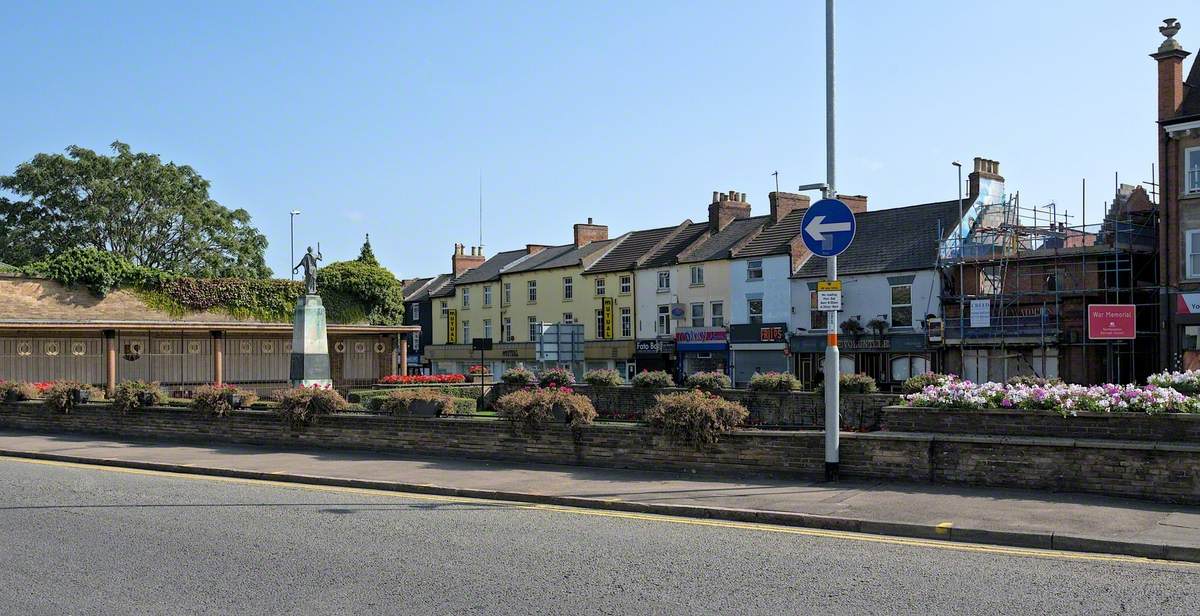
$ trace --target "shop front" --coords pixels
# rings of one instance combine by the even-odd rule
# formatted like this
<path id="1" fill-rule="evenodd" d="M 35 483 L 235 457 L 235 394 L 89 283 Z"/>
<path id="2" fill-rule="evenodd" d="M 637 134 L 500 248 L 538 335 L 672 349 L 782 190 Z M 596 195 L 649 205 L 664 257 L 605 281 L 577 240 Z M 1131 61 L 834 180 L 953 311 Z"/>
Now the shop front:
<path id="1" fill-rule="evenodd" d="M 674 340 L 664 339 L 642 339 L 635 342 L 635 372 L 650 371 L 664 371 L 672 374 L 675 372 L 676 352 Z"/>
<path id="2" fill-rule="evenodd" d="M 744 386 L 756 374 L 772 372 L 790 372 L 789 361 L 790 352 L 787 346 L 788 325 L 784 323 L 766 323 L 762 324 L 733 324 L 730 329 L 730 348 L 732 352 L 733 378 L 735 386 Z"/>
<path id="3" fill-rule="evenodd" d="M 681 381 L 688 375 L 698 372 L 721 372 L 729 375 L 730 360 L 728 332 L 725 328 L 702 327 L 681 328 L 675 332 L 675 344 L 678 358 L 677 363 L 677 375 Z"/>
<path id="4" fill-rule="evenodd" d="M 584 345 L 584 371 L 588 371 L 600 369 L 612 369 L 617 371 L 624 380 L 628 381 L 636 372 L 635 340 L 596 340 L 594 341 L 586 341 Z"/>
<path id="5" fill-rule="evenodd" d="M 471 345 L 433 345 L 424 348 L 425 355 L 432 364 L 432 374 L 467 374 L 472 366 L 480 364 L 481 358 L 479 351 L 474 351 Z M 495 343 L 492 350 L 482 352 L 482 361 L 487 370 L 498 378 L 506 369 L 520 366 L 536 366 L 535 350 L 533 343 Z"/>
<path id="6" fill-rule="evenodd" d="M 924 333 L 889 333 L 881 336 L 863 335 L 857 338 L 850 336 L 839 336 L 840 373 L 860 373 L 870 375 L 883 389 L 896 388 L 911 376 L 939 369 L 937 349 L 930 346 Z M 789 346 L 794 356 L 794 375 L 804 383 L 814 385 L 822 382 L 824 372 L 823 365 L 827 338 L 823 335 L 801 335 L 790 337 Z"/>

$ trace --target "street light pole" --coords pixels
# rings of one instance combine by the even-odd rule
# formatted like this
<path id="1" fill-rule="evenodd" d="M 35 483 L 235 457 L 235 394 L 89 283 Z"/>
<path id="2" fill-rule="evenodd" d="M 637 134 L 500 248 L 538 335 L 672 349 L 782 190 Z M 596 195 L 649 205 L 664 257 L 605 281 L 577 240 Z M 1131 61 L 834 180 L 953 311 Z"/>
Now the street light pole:
<path id="1" fill-rule="evenodd" d="M 291 260 L 290 265 L 292 266 L 291 273 L 291 279 L 295 281 L 295 272 L 294 267 L 295 263 L 294 250 L 294 218 L 301 213 L 299 210 L 292 210 L 290 213 L 290 256 Z"/>
<path id="2" fill-rule="evenodd" d="M 959 317 L 960 325 L 960 371 L 966 379 L 965 337 L 965 275 L 964 271 L 965 257 L 965 244 L 966 236 L 969 230 L 964 228 L 965 220 L 962 191 L 963 187 L 962 178 L 962 164 L 958 161 L 953 161 L 952 165 L 957 168 L 958 180 L 958 201 L 960 218 L 957 228 L 958 259 L 960 264 L 958 281 L 960 301 L 960 313 Z"/>
<path id="3" fill-rule="evenodd" d="M 837 311 L 828 311 L 827 316 L 827 343 L 825 357 L 825 481 L 838 481 L 840 437 L 840 401 L 839 380 L 840 358 L 837 337 Z M 825 197 L 831 199 L 836 198 L 835 170 L 834 57 L 834 0 L 826 0 L 826 138 L 827 174 Z M 837 281 L 837 256 L 827 257 L 828 277 L 830 281 Z"/>

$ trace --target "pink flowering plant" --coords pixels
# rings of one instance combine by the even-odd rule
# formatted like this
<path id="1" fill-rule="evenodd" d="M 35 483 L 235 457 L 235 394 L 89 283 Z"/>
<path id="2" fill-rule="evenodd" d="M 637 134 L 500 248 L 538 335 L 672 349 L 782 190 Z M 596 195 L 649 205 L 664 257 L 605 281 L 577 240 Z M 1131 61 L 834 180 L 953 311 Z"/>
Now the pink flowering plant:
<path id="1" fill-rule="evenodd" d="M 956 378 L 949 378 L 942 384 L 929 384 L 917 393 L 906 395 L 905 400 L 909 406 L 948 409 L 985 409 L 989 408 L 1056 411 L 1065 416 L 1073 416 L 1081 412 L 1097 412 L 1101 413 L 1126 412 L 1151 414 L 1200 412 L 1200 400 L 1187 396 L 1172 388 L 1152 384 L 1144 386 L 1108 384 L 1093 386 L 1053 383 L 1041 385 L 987 383 L 979 384 Z"/>

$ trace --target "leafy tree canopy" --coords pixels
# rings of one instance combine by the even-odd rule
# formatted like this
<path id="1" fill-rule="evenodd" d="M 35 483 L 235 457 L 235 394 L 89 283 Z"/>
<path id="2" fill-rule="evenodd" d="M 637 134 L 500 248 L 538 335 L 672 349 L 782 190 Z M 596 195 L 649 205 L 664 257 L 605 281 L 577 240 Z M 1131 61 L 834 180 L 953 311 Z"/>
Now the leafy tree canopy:
<path id="1" fill-rule="evenodd" d="M 157 155 L 132 151 L 126 143 L 113 142 L 111 156 L 76 146 L 68 147 L 65 154 L 38 154 L 30 161 L 20 164 L 12 175 L 0 176 L 0 187 L 16 197 L 0 199 L 0 261 L 22 266 L 71 249 L 92 248 L 118 256 L 137 266 L 189 276 L 259 278 L 271 276 L 263 255 L 268 240 L 251 224 L 250 216 L 244 209 L 229 210 L 208 196 L 209 182 L 188 166 L 162 162 Z"/>
<path id="2" fill-rule="evenodd" d="M 332 263 L 318 270 L 318 289 L 324 304 L 331 314 L 339 314 L 345 323 L 366 322 L 377 325 L 401 325 L 404 313 L 403 296 L 403 285 L 390 271 L 380 266 L 359 260 Z"/>

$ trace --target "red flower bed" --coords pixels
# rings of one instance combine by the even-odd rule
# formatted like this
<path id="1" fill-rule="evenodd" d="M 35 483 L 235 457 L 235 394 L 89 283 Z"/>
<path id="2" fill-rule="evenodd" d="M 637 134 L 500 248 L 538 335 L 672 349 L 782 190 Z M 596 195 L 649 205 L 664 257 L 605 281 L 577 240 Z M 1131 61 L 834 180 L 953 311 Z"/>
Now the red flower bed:
<path id="1" fill-rule="evenodd" d="M 442 375 L 391 375 L 381 378 L 379 382 L 383 384 L 446 384 L 463 383 L 467 378 L 461 374 L 444 374 Z"/>

